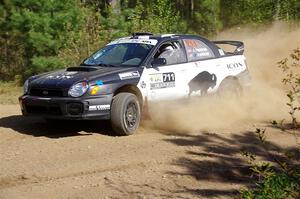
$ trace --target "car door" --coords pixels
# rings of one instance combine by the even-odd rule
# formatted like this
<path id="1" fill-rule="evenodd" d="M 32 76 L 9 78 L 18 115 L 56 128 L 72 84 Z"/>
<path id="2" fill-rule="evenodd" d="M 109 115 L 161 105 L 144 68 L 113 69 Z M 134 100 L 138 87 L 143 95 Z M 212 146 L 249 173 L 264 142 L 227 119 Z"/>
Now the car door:
<path id="1" fill-rule="evenodd" d="M 171 41 L 167 41 L 161 44 L 156 51 L 151 59 L 152 65 L 149 62 L 149 66 L 144 70 L 143 74 L 144 78 L 145 76 L 144 83 L 149 86 L 146 87 L 147 91 L 148 100 L 152 101 L 159 100 L 170 100 L 182 97 L 189 91 L 186 88 L 182 83 L 183 77 L 182 71 L 187 63 L 187 60 L 183 44 L 181 40 L 173 40 Z M 161 60 L 164 59 L 165 63 L 158 64 L 154 64 L 156 60 Z"/>

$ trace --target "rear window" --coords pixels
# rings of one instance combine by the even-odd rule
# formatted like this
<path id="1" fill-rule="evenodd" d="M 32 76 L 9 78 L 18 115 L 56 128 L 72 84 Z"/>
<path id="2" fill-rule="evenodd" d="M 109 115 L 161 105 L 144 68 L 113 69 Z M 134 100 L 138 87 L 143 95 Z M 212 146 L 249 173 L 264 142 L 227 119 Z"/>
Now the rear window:
<path id="1" fill-rule="evenodd" d="M 206 44 L 199 40 L 193 39 L 183 39 L 186 50 L 188 59 L 188 61 L 195 61 L 212 58 L 215 57 L 212 51 Z"/>

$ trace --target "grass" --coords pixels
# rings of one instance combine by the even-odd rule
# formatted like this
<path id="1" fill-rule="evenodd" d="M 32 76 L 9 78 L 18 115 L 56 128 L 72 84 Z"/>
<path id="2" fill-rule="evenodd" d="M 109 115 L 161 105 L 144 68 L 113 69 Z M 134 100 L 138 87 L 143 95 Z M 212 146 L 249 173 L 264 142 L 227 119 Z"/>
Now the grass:
<path id="1" fill-rule="evenodd" d="M 15 82 L 0 82 L 0 104 L 18 104 L 18 97 L 22 95 L 23 91 L 23 89 L 20 85 L 19 87 Z"/>
<path id="2" fill-rule="evenodd" d="M 277 173 L 274 175 L 267 177 L 262 183 L 258 183 L 256 189 L 250 190 L 246 190 L 242 191 L 242 198 L 247 199 L 269 199 L 267 198 L 274 199 L 295 199 L 300 197 L 300 186 L 299 182 L 300 178 L 300 169 L 299 167 L 294 169 L 294 175 L 290 176 L 285 173 Z"/>

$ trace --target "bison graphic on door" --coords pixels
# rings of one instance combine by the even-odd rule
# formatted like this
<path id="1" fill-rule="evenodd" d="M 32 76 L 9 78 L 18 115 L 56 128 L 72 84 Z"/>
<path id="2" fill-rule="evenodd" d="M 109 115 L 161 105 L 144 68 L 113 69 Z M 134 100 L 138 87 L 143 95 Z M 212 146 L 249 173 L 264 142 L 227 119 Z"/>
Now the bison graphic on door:
<path id="1" fill-rule="evenodd" d="M 200 90 L 201 96 L 206 95 L 209 88 L 213 88 L 216 86 L 217 78 L 215 74 L 210 74 L 209 72 L 205 71 L 200 73 L 196 76 L 188 83 L 189 89 L 189 95 L 190 97 L 193 92 L 199 92 Z"/>

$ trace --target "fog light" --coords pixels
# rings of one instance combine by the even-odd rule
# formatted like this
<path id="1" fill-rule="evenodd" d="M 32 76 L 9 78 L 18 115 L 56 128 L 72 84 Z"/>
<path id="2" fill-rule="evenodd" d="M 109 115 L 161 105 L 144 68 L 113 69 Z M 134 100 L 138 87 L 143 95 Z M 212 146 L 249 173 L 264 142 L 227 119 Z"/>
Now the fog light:
<path id="1" fill-rule="evenodd" d="M 79 103 L 69 103 L 67 106 L 67 112 L 71 115 L 79 115 L 83 113 L 83 104 Z"/>

